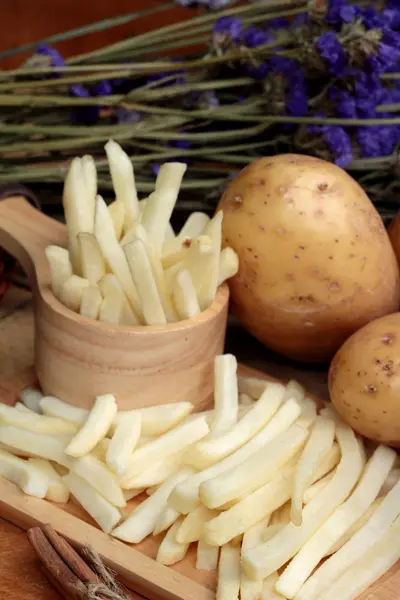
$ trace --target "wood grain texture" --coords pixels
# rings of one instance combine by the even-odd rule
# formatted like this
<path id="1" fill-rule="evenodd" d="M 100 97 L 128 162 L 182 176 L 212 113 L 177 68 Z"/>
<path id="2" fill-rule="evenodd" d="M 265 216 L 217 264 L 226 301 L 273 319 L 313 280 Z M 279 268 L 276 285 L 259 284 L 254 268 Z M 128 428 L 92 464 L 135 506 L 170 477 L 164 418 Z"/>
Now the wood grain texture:
<path id="1" fill-rule="evenodd" d="M 44 251 L 49 244 L 66 245 L 66 226 L 43 215 L 22 198 L 10 198 L 0 203 L 0 245 L 17 258 L 27 273 L 34 293 L 36 337 L 35 344 L 35 364 L 37 377 L 44 392 L 79 406 L 90 407 L 95 396 L 107 390 L 115 395 L 120 408 L 125 409 L 168 402 L 189 401 L 200 407 L 205 405 L 212 396 L 213 359 L 222 352 L 225 338 L 229 292 L 226 284 L 221 286 L 212 305 L 194 318 L 165 326 L 115 326 L 85 318 L 65 308 L 54 296 L 51 290 L 50 275 Z M 164 392 L 168 388 L 168 398 Z"/>
<path id="2" fill-rule="evenodd" d="M 0 51 L 25 44 L 35 42 L 45 37 L 109 18 L 164 4 L 164 0 L 115 0 L 111 2 L 104 0 L 98 0 L 94 2 L 81 2 L 77 0 L 69 0 L 69 2 L 55 2 L 51 0 L 1 0 L 2 18 L 0 22 Z M 150 16 L 146 16 L 135 21 L 114 28 L 55 44 L 65 57 L 84 53 L 131 36 L 163 26 L 178 20 L 184 20 L 196 12 L 179 7 Z M 16 68 L 30 56 L 31 52 L 27 52 L 1 60 L 1 68 Z"/>

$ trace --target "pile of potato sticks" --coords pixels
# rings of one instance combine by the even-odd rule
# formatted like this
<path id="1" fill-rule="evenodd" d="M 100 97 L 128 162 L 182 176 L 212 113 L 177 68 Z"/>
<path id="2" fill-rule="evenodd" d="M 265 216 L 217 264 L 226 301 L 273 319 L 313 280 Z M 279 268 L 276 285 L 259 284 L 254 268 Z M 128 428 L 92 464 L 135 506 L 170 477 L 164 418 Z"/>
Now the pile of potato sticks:
<path id="1" fill-rule="evenodd" d="M 25 493 L 57 502 L 67 502 L 70 493 L 106 533 L 134 545 L 149 536 L 164 533 L 156 560 L 167 566 L 183 560 L 191 543 L 197 544 L 197 569 L 218 571 L 217 600 L 267 600 L 287 598 L 299 600 L 352 600 L 400 559 L 400 471 L 396 452 L 387 446 L 369 446 L 341 421 L 330 405 L 318 412 L 315 404 L 295 380 L 285 385 L 258 379 L 238 377 L 236 357 L 226 354 L 215 359 L 214 408 L 197 414 L 190 403 L 182 402 L 120 412 L 112 394 L 97 397 L 91 410 L 74 407 L 54 397 L 43 397 L 38 390 L 26 389 L 15 407 L 0 405 L 0 474 L 20 486 Z M 125 504 L 136 496 L 133 508 Z"/>
<path id="2" fill-rule="evenodd" d="M 49 246 L 45 251 L 50 266 L 53 294 L 68 308 L 89 318 L 113 324 L 138 325 L 161 325 L 193 317 L 210 306 L 215 298 L 219 285 L 238 271 L 238 257 L 231 248 L 221 249 L 222 212 L 217 213 L 211 220 L 205 213 L 197 212 L 191 214 L 177 236 L 169 222 L 178 197 L 180 187 L 186 168 L 186 164 L 175 162 L 165 163 L 160 168 L 155 184 L 155 190 L 147 199 L 138 200 L 132 163 L 127 155 L 117 143 L 111 140 L 105 146 L 116 199 L 108 207 L 101 196 L 97 195 L 97 175 L 93 156 L 84 156 L 73 160 L 65 180 L 63 198 L 63 204 L 68 234 L 68 250 L 57 246 Z"/>

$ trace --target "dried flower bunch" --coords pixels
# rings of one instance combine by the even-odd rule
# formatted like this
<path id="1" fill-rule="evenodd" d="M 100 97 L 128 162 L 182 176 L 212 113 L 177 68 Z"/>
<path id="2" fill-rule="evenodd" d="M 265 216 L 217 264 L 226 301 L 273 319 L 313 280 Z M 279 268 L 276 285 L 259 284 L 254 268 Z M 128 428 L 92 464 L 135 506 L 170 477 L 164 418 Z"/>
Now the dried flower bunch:
<path id="1" fill-rule="evenodd" d="M 184 187 L 200 194 L 202 205 L 219 194 L 221 185 L 238 169 L 258 156 L 295 151 L 333 160 L 356 176 L 383 213 L 393 210 L 395 191 L 400 186 L 397 148 L 400 137 L 400 3 L 396 0 L 379 1 L 321 0 L 262 0 L 237 4 L 228 0 L 180 0 L 55 36 L 32 46 L 33 56 L 17 71 L 0 71 L 1 162 L 0 181 L 51 182 L 62 181 L 68 159 L 83 148 L 96 157 L 100 189 L 108 186 L 107 163 L 100 157 L 104 143 L 110 136 L 122 143 L 138 169 L 138 191 L 147 192 L 160 163 L 170 160 L 188 161 L 188 177 Z M 186 21 L 171 24 L 79 56 L 64 59 L 52 43 L 132 20 L 156 11 L 168 10 L 178 3 L 194 11 Z M 26 48 L 1 53 L 0 58 Z"/>

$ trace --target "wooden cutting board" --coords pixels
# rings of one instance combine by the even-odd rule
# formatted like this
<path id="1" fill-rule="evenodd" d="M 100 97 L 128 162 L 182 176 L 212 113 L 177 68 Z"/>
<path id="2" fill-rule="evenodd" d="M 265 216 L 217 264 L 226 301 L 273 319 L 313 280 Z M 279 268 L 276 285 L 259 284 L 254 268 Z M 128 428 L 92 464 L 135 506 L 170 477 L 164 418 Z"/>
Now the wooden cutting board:
<path id="1" fill-rule="evenodd" d="M 207 574 L 194 570 L 194 553 L 173 569 L 161 566 L 153 561 L 157 541 L 152 540 L 142 544 L 137 553 L 134 548 L 109 537 L 94 527 L 90 518 L 84 517 L 78 506 L 71 503 L 67 512 L 44 501 L 26 497 L 12 484 L 2 480 L 0 484 L 0 516 L 7 520 L 0 519 L 0 598 L 32 600 L 44 600 L 57 598 L 57 594 L 47 582 L 40 570 L 23 531 L 15 526 L 12 522 L 25 529 L 35 523 L 51 522 L 57 530 L 78 546 L 90 541 L 95 547 L 134 589 L 155 599 L 213 600 L 214 596 L 215 574 Z M 33 318 L 29 293 L 12 289 L 0 306 L 0 401 L 11 403 L 15 402 L 17 392 L 34 381 L 33 358 Z M 242 332 L 232 327 L 228 336 L 228 349 L 268 372 L 283 379 L 295 377 L 322 396 L 326 395 L 326 373 L 319 371 L 301 370 L 297 367 L 271 356 Z M 359 600 L 398 600 L 400 596 L 400 563 L 361 596 Z M 137 594 L 132 593 L 133 598 L 140 599 Z"/>

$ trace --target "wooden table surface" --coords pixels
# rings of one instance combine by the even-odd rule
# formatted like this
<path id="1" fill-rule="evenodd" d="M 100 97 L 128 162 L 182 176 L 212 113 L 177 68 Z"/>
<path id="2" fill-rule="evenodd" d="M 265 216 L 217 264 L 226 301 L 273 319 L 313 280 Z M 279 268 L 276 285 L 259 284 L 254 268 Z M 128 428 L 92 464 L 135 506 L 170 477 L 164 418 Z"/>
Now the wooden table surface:
<path id="1" fill-rule="evenodd" d="M 0 302 L 0 400 L 8 402 L 15 401 L 15 390 L 24 388 L 31 383 L 33 370 L 33 320 L 31 296 L 26 290 L 11 288 Z M 25 532 L 0 518 L 0 598 L 10 600 L 56 600 L 60 597 L 43 575 L 27 540 Z M 235 354 L 241 362 L 262 370 L 283 379 L 295 377 L 311 391 L 326 398 L 326 373 L 324 369 L 317 371 L 306 367 L 302 369 L 270 353 L 260 344 L 243 331 L 236 322 L 232 321 L 228 329 L 226 350 Z M 7 344 L 4 343 L 2 333 L 7 329 Z M 20 333 L 22 329 L 25 333 L 21 340 Z M 132 598 L 140 598 L 132 593 Z"/>

